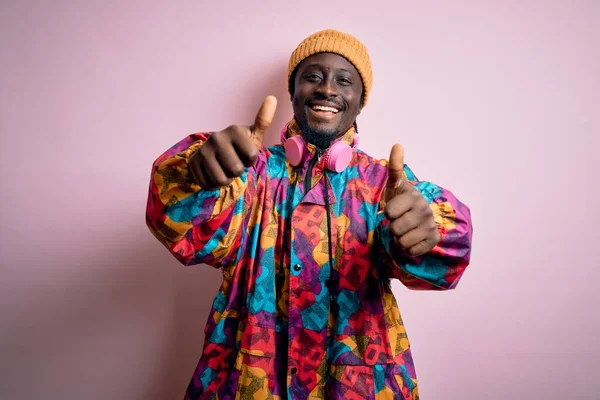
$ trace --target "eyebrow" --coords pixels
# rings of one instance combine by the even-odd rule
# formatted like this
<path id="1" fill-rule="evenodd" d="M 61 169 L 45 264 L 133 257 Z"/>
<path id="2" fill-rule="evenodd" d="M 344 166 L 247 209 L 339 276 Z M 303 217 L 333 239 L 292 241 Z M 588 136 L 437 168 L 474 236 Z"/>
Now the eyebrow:
<path id="1" fill-rule="evenodd" d="M 314 68 L 322 68 L 324 67 L 320 64 L 315 63 L 306 66 L 305 69 Z M 349 70 L 344 68 L 340 68 L 339 71 L 341 71 L 353 74 L 355 73 L 351 70 Z"/>

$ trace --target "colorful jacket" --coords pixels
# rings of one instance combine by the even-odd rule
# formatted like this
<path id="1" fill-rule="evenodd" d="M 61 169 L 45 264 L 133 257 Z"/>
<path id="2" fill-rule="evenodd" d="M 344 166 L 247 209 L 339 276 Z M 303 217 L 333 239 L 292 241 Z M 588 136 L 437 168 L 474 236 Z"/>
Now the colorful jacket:
<path id="1" fill-rule="evenodd" d="M 350 166 L 340 173 L 324 170 L 324 161 L 310 145 L 310 153 L 296 169 L 288 163 L 281 145 L 261 149 L 257 162 L 226 187 L 216 190 L 202 190 L 193 180 L 187 167 L 191 155 L 210 135 L 199 133 L 187 137 L 160 156 L 153 165 L 147 208 L 147 226 L 183 265 L 206 264 L 222 270 L 223 281 L 214 301 L 205 329 L 204 349 L 187 391 L 185 399 L 418 399 L 416 375 L 406 332 L 389 280 L 395 278 L 411 289 L 445 290 L 454 288 L 469 263 L 472 230 L 469 209 L 446 190 L 432 183 L 419 181 L 406 165 L 404 177 L 420 191 L 430 204 L 441 234 L 441 241 L 428 255 L 392 259 L 390 245 L 392 236 L 382 209 L 382 195 L 387 177 L 387 161 L 374 159 L 360 150 L 355 151 Z M 352 145 L 355 133 L 352 128 L 341 139 Z M 330 266 L 330 250 L 334 261 Z"/>

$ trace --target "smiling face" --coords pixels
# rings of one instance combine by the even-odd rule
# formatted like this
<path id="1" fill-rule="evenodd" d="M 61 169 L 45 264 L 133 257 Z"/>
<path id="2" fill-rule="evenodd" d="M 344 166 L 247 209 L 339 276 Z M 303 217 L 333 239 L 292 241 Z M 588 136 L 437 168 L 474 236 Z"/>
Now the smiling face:
<path id="1" fill-rule="evenodd" d="M 363 85 L 360 75 L 354 66 L 343 57 L 332 53 L 319 53 L 310 56 L 303 60 L 298 66 L 293 77 L 293 84 L 292 103 L 296 120 L 302 132 L 303 137 L 309 142 L 322 149 L 328 148 L 332 141 L 341 136 L 352 126 L 361 110 L 362 104 Z"/>

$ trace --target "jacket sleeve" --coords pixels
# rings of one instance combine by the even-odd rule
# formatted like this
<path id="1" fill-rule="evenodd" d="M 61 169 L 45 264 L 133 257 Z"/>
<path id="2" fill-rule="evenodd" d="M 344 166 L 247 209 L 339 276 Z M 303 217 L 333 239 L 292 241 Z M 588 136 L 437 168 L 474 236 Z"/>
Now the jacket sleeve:
<path id="1" fill-rule="evenodd" d="M 472 228 L 470 210 L 466 205 L 462 203 L 449 191 L 432 183 L 418 180 L 409 167 L 405 165 L 404 173 L 407 181 L 420 191 L 430 205 L 441 236 L 440 242 L 428 253 L 422 256 L 416 257 L 405 254 L 392 253 L 392 247 L 393 235 L 389 229 L 389 221 L 382 212 L 378 213 L 377 233 L 378 243 L 381 252 L 383 273 L 390 278 L 398 278 L 407 288 L 421 290 L 445 290 L 455 288 L 470 261 L 472 234 Z"/>
<path id="2" fill-rule="evenodd" d="M 248 225 L 256 215 L 257 204 L 251 200 L 257 195 L 258 185 L 258 164 L 264 168 L 266 156 L 263 148 L 260 153 L 259 158 L 254 166 L 246 169 L 244 173 L 229 185 L 215 190 L 203 190 L 194 180 L 188 168 L 188 162 L 193 153 L 205 142 L 209 134 L 198 133 L 189 136 L 172 147 L 156 159 L 152 167 L 146 214 L 147 226 L 157 239 L 185 266 L 203 263 L 219 268 L 234 265 L 243 252 Z"/>

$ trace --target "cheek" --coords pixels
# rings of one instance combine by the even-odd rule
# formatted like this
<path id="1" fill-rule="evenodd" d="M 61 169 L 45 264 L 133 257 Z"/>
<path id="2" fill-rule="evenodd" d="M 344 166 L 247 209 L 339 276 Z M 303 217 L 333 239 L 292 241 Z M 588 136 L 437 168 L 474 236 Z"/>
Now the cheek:
<path id="1" fill-rule="evenodd" d="M 361 93 L 357 95 L 353 98 L 353 103 L 355 110 L 360 111 L 361 96 L 363 95 Z"/>
<path id="2" fill-rule="evenodd" d="M 292 96 L 292 101 L 295 106 L 302 106 L 304 103 L 306 96 L 304 92 L 300 89 L 297 88 L 294 94 L 294 96 Z"/>
<path id="3" fill-rule="evenodd" d="M 354 99 L 353 98 L 352 102 L 349 102 L 349 107 L 348 112 L 346 117 L 348 120 L 352 120 L 352 123 L 356 117 L 360 112 L 360 102 L 359 102 Z"/>
<path id="4" fill-rule="evenodd" d="M 356 112 L 360 111 L 360 101 L 361 93 L 363 92 L 358 92 L 355 90 L 350 90 L 345 97 L 348 104 L 349 108 L 352 112 Z"/>
<path id="5" fill-rule="evenodd" d="M 302 105 L 301 107 L 302 102 L 298 95 L 298 93 L 294 93 L 296 94 L 292 97 L 292 105 L 296 113 L 301 111 L 302 109 Z"/>

